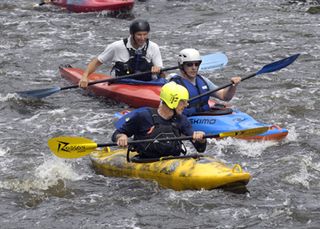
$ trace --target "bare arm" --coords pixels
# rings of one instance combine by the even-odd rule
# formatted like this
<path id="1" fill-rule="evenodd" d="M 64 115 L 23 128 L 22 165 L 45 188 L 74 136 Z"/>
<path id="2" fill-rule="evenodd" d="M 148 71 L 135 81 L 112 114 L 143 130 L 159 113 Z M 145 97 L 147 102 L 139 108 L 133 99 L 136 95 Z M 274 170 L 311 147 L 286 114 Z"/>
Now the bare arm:
<path id="1" fill-rule="evenodd" d="M 103 64 L 96 58 L 92 59 L 94 60 L 91 60 L 83 74 L 81 80 L 79 82 L 79 87 L 83 88 L 87 88 L 88 86 L 88 79 L 89 75 L 96 71 L 97 67 L 98 67 Z"/>
<path id="2" fill-rule="evenodd" d="M 159 74 L 161 78 L 162 77 L 165 78 L 166 74 L 165 76 L 164 72 L 161 72 L 161 68 L 163 68 L 163 63 L 161 53 L 158 45 L 155 45 L 154 49 L 154 53 L 152 57 L 152 63 L 154 64 L 151 69 L 152 74 Z"/>
<path id="3" fill-rule="evenodd" d="M 223 101 L 230 101 L 232 99 L 236 92 L 236 88 L 239 83 L 240 83 L 241 79 L 241 77 L 236 76 L 231 78 L 231 82 L 234 84 L 229 87 L 225 88 L 214 93 L 214 96 Z"/>

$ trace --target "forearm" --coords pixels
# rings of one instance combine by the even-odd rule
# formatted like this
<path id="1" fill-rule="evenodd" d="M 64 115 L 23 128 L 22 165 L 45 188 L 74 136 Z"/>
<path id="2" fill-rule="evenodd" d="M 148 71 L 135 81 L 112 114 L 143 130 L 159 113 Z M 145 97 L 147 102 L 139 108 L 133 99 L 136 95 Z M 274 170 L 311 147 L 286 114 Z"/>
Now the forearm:
<path id="1" fill-rule="evenodd" d="M 223 99 L 221 100 L 226 101 L 230 101 L 234 96 L 236 92 L 236 86 L 232 85 L 227 88 L 223 89 Z"/>
<path id="2" fill-rule="evenodd" d="M 84 73 L 83 72 L 83 77 L 87 79 L 89 75 L 96 71 L 96 68 L 102 64 L 97 58 L 94 58 L 88 65 Z"/>

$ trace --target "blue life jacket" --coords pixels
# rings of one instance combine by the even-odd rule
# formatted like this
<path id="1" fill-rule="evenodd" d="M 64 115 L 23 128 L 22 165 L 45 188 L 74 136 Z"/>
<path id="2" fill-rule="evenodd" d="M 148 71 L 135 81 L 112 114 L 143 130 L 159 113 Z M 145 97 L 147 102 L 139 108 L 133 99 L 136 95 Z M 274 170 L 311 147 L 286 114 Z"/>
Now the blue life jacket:
<path id="1" fill-rule="evenodd" d="M 123 62 L 117 61 L 114 66 L 112 70 L 115 70 L 115 75 L 118 76 L 122 76 L 136 73 L 143 72 L 151 71 L 153 64 L 152 62 L 148 62 L 146 55 L 149 43 L 149 40 L 146 41 L 146 46 L 142 49 L 138 49 L 136 50 L 132 48 L 127 48 L 127 46 L 128 38 L 124 38 L 126 39 L 123 39 L 124 44 L 128 51 L 130 56 L 128 61 L 127 62 Z M 152 80 L 152 74 L 145 74 L 138 77 L 133 78 L 135 79 L 144 81 L 148 81 Z"/>
<path id="2" fill-rule="evenodd" d="M 170 80 L 175 82 L 183 86 L 187 89 L 189 93 L 189 97 L 192 98 L 199 95 L 209 91 L 209 87 L 205 80 L 204 80 L 202 76 L 198 75 L 196 77 L 196 85 L 194 85 L 190 82 L 182 77 L 178 75 L 174 75 Z M 200 98 L 196 99 L 189 103 L 189 106 L 184 110 L 183 114 L 187 116 L 191 116 L 196 114 L 202 112 L 210 110 L 208 103 L 210 96 L 208 95 Z"/>
<path id="3" fill-rule="evenodd" d="M 161 141 L 159 142 L 134 144 L 133 149 L 137 151 L 140 157 L 147 158 L 157 158 L 165 156 L 178 156 L 182 153 L 185 154 L 186 150 L 182 148 L 183 144 L 181 141 Z M 162 122 L 160 117 L 158 114 L 156 109 L 148 109 L 152 116 L 153 123 L 154 125 L 151 130 L 147 133 L 142 134 L 134 136 L 134 140 L 154 139 L 161 138 L 166 138 L 170 139 L 181 136 L 181 134 L 176 122 L 172 121 L 165 124 Z"/>

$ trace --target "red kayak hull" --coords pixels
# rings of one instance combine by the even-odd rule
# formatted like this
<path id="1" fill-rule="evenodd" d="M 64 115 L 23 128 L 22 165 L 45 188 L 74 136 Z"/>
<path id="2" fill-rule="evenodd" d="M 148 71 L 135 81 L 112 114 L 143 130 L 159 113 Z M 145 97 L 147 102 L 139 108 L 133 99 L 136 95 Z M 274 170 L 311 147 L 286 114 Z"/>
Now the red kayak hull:
<path id="1" fill-rule="evenodd" d="M 134 0 L 53 0 L 52 3 L 53 4 L 58 6 L 63 7 L 70 11 L 78 13 L 85 12 L 89 12 L 102 11 L 106 10 L 111 11 L 130 10 L 133 8 L 134 4 Z"/>
<path id="2" fill-rule="evenodd" d="M 108 83 L 98 83 L 100 84 L 95 84 L 88 87 L 88 90 L 97 96 L 101 96 L 110 99 L 127 104 L 132 107 L 137 108 L 145 106 L 153 107 L 155 108 L 159 106 L 160 100 L 159 96 L 160 94 L 161 86 L 155 85 L 144 85 L 120 84 L 114 83 L 109 85 Z M 62 67 L 60 69 L 60 73 L 62 77 L 75 84 L 77 84 L 81 78 L 84 71 L 78 68 Z M 93 81 L 107 79 L 113 77 L 102 74 L 96 73 L 90 74 L 89 80 Z"/>

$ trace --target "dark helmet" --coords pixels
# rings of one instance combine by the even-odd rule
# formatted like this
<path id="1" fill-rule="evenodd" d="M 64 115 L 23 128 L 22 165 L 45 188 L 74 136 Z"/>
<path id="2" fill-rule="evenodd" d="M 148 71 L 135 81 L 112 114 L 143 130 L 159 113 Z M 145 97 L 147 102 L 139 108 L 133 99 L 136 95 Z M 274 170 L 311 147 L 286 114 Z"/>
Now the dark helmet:
<path id="1" fill-rule="evenodd" d="M 146 20 L 138 19 L 136 20 L 135 20 L 131 23 L 130 28 L 130 34 L 135 34 L 133 33 L 144 31 L 148 32 L 150 31 L 150 27 L 149 23 Z"/>

